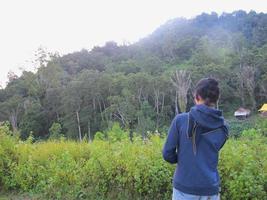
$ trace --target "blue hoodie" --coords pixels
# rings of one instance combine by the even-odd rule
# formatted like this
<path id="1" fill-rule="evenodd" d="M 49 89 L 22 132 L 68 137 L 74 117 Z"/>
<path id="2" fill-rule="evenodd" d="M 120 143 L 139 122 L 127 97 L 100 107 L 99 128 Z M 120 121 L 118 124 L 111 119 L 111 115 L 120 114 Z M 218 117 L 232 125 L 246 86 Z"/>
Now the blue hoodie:
<path id="1" fill-rule="evenodd" d="M 169 130 L 167 138 L 163 150 L 163 158 L 170 163 L 178 163 L 174 174 L 173 183 L 173 187 L 185 193 L 190 194 L 204 196 L 214 195 L 219 193 L 220 181 L 218 170 L 217 168 L 218 164 L 219 151 L 225 143 L 228 136 L 228 127 L 225 122 L 221 111 L 202 104 L 201 105 L 197 105 L 191 108 L 190 112 L 177 115 L 173 120 Z"/>

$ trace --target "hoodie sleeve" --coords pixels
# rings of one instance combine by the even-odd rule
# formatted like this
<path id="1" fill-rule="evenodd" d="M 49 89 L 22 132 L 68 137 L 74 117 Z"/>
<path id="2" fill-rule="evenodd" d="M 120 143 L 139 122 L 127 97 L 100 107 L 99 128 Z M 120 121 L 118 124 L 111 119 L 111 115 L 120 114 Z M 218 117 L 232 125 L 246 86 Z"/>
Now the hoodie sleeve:
<path id="1" fill-rule="evenodd" d="M 173 120 L 169 129 L 167 138 L 162 151 L 163 156 L 164 160 L 172 164 L 174 164 L 178 162 L 177 155 L 177 150 L 179 142 L 178 139 L 178 133 L 179 135 L 177 124 L 177 118 L 176 116 Z"/>

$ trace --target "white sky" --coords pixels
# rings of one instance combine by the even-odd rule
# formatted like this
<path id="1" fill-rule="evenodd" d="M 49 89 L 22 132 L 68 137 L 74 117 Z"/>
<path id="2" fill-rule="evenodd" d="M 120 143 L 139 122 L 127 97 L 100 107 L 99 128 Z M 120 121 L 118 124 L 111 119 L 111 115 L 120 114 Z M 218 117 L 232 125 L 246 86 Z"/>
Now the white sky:
<path id="1" fill-rule="evenodd" d="M 203 12 L 210 12 L 214 11 L 220 14 L 223 12 L 230 12 L 241 9 L 247 11 L 254 10 L 257 12 L 267 12 L 267 1 L 263 0 L 158 0 L 0 0 L 0 85 L 5 85 L 8 71 L 13 71 L 20 75 L 19 67 L 29 70 L 33 70 L 33 65 L 31 62 L 34 58 L 34 54 L 38 47 L 42 46 L 53 52 L 57 51 L 61 54 L 64 54 L 80 50 L 83 48 L 89 49 L 96 45 L 102 45 L 107 41 L 113 40 L 119 43 L 126 41 L 132 43 L 149 34 L 159 26 L 168 20 L 177 17 L 182 17 L 191 18 Z"/>

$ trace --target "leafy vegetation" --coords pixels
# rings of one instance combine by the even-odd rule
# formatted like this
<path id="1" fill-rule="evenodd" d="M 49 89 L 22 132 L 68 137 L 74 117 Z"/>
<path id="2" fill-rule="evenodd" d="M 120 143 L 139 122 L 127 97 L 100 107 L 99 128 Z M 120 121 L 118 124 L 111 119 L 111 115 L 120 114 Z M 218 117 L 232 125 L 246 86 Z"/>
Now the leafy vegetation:
<path id="1" fill-rule="evenodd" d="M 24 71 L 20 77 L 10 72 L 7 87 L 0 90 L 0 176 L 0 188 L 10 194 L 17 193 L 42 199 L 169 199 L 171 194 L 171 180 L 174 168 L 162 160 L 161 150 L 166 132 L 171 121 L 175 115 L 188 110 L 193 103 L 192 93 L 195 83 L 202 77 L 213 77 L 219 80 L 222 94 L 218 106 L 225 114 L 232 116 L 234 110 L 241 106 L 250 108 L 254 113 L 267 99 L 267 14 L 253 12 L 236 11 L 232 13 L 223 13 L 220 17 L 216 13 L 200 15 L 193 19 L 173 19 L 164 24 L 147 37 L 132 45 L 118 45 L 114 42 L 107 42 L 104 46 L 60 56 L 46 52 L 42 49 L 38 49 L 38 69 L 36 73 Z M 254 117 L 241 121 L 229 117 L 230 128 L 232 136 L 221 151 L 219 168 L 222 179 L 222 199 L 265 199 L 267 195 L 267 139 L 267 119 Z M 79 139 L 79 143 L 70 139 Z"/>
<path id="2" fill-rule="evenodd" d="M 109 129 L 114 122 L 120 123 L 124 130 L 129 130 L 130 137 L 136 131 L 145 139 L 148 130 L 152 132 L 165 132 L 175 114 L 188 110 L 193 103 L 192 94 L 194 84 L 202 77 L 214 77 L 219 80 L 222 94 L 218 105 L 224 112 L 232 115 L 234 110 L 243 105 L 255 112 L 267 99 L 267 14 L 253 12 L 236 11 L 231 13 L 224 13 L 219 16 L 215 13 L 209 14 L 204 13 L 193 19 L 172 19 L 157 29 L 150 35 L 131 45 L 118 45 L 114 42 L 108 42 L 102 47 L 97 46 L 90 50 L 84 50 L 61 56 L 54 54 L 48 53 L 41 49 L 37 52 L 38 58 L 37 73 L 24 71 L 20 78 L 13 73 L 9 73 L 9 82 L 5 89 L 0 89 L 0 121 L 9 121 L 14 131 L 19 131 L 22 139 L 26 139 L 31 135 L 36 140 L 50 138 L 58 138 L 61 133 L 67 138 L 92 140 L 97 132 Z M 242 132 L 241 128 L 235 123 L 237 128 L 235 134 Z"/>
<path id="3" fill-rule="evenodd" d="M 44 142 L 38 142 L 34 143 L 30 140 L 22 142 L 16 137 L 11 135 L 6 127 L 0 127 L 0 185 L 7 194 L 11 192 L 34 197 L 38 199 L 160 199 L 170 199 L 172 190 L 171 181 L 174 169 L 174 165 L 167 164 L 162 158 L 161 151 L 164 139 L 157 134 L 149 134 L 149 139 L 144 140 L 136 134 L 133 134 L 132 143 L 127 136 L 130 133 L 123 131 L 116 123 L 111 130 L 105 133 L 97 133 L 102 134 L 103 138 L 96 139 L 90 143 L 84 141 L 80 143 L 62 138 L 58 140 L 51 140 Z M 219 169 L 221 174 L 222 190 L 221 195 L 223 199 L 262 199 L 266 198 L 267 192 L 267 152 L 266 137 L 263 137 L 257 130 L 247 130 L 238 140 L 229 138 L 220 155 Z"/>

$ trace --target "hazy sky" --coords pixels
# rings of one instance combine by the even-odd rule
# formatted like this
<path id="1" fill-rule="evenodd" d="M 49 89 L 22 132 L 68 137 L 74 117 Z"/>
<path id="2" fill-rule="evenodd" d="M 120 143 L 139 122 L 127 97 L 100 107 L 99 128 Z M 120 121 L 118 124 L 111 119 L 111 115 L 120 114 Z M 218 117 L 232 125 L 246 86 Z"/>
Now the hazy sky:
<path id="1" fill-rule="evenodd" d="M 223 12 L 231 12 L 235 10 L 242 9 L 247 11 L 254 10 L 258 12 L 267 12 L 267 1 L 263 0 L 177 0 L 0 0 L 0 84 L 4 85 L 6 81 L 6 74 L 11 70 L 20 75 L 20 68 L 29 69 L 33 69 L 33 65 L 31 62 L 34 58 L 34 53 L 40 45 L 53 52 L 57 51 L 61 54 L 77 51 L 83 48 L 89 49 L 96 45 L 102 45 L 107 41 L 112 40 L 121 43 L 125 41 L 132 43 L 149 34 L 156 28 L 168 20 L 177 17 L 182 17 L 191 18 L 203 12 L 210 12 L 214 11 L 220 14 Z"/>

